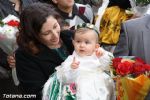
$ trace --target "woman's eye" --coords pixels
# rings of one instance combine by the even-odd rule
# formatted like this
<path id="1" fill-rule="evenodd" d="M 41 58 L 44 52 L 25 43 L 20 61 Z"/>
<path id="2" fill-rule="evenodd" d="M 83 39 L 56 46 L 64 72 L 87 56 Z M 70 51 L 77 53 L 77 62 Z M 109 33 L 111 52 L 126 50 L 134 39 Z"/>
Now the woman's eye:
<path id="1" fill-rule="evenodd" d="M 42 35 L 48 35 L 50 33 L 48 32 L 47 32 Z"/>
<path id="2" fill-rule="evenodd" d="M 42 35 L 49 35 L 50 34 L 49 30 L 48 32 L 46 32 Z"/>
<path id="3" fill-rule="evenodd" d="M 53 29 L 56 29 L 57 27 L 57 25 L 54 25 Z"/>
<path id="4" fill-rule="evenodd" d="M 51 34 L 51 31 L 48 31 L 43 33 L 40 35 L 44 35 L 45 36 Z"/>

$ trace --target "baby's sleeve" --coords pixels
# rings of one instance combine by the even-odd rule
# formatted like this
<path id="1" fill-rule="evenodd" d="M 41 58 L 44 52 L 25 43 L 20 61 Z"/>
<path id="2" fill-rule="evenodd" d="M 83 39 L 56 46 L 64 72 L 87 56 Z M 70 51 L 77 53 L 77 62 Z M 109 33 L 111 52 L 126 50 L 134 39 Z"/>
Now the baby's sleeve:
<path id="1" fill-rule="evenodd" d="M 78 74 L 76 73 L 78 73 L 77 69 L 73 69 L 71 68 L 71 64 L 73 60 L 73 56 L 69 56 L 61 65 L 56 68 L 57 74 L 57 76 L 58 80 L 65 84 L 69 84 L 75 82 L 76 78 Z"/>
<path id="2" fill-rule="evenodd" d="M 102 50 L 103 54 L 100 58 L 99 56 L 99 61 L 101 65 L 101 68 L 104 70 L 109 70 L 110 68 L 110 67 L 112 60 L 114 57 L 112 53 L 107 51 L 102 48 L 99 48 Z"/>

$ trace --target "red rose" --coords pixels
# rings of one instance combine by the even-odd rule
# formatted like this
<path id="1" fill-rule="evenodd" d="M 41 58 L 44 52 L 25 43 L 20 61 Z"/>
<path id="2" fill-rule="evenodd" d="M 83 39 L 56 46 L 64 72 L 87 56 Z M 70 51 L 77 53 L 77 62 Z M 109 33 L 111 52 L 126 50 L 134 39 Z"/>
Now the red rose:
<path id="1" fill-rule="evenodd" d="M 132 72 L 132 67 L 133 63 L 127 61 L 123 61 L 125 62 L 120 63 L 117 68 L 116 70 L 117 74 L 121 75 L 122 76 L 126 75 Z"/>
<path id="2" fill-rule="evenodd" d="M 16 27 L 14 26 L 18 27 L 19 26 L 19 22 L 17 21 L 12 20 L 7 23 L 10 27 L 11 26 Z"/>
<path id="3" fill-rule="evenodd" d="M 146 71 L 150 71 L 150 65 L 146 64 L 145 63 L 144 67 Z"/>
<path id="4" fill-rule="evenodd" d="M 136 61 L 133 65 L 133 69 L 132 73 L 138 75 L 144 72 L 145 70 L 144 64 L 137 62 Z"/>
<path id="5" fill-rule="evenodd" d="M 112 60 L 114 69 L 117 69 L 118 66 L 121 62 L 122 58 L 115 58 Z"/>
<path id="6" fill-rule="evenodd" d="M 140 63 L 145 64 L 144 60 L 140 59 L 142 58 L 136 57 L 135 60 L 135 62 L 139 62 Z"/>

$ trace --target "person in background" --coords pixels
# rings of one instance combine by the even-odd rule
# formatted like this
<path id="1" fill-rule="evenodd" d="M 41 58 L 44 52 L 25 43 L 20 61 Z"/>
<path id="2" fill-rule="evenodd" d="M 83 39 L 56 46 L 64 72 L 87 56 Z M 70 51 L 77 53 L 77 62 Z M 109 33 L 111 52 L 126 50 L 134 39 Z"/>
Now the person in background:
<path id="1" fill-rule="evenodd" d="M 146 63 L 150 64 L 150 56 L 149 51 L 150 47 L 148 43 L 148 41 L 150 41 L 149 37 L 150 33 L 149 35 L 150 27 L 150 14 L 147 14 L 147 15 L 134 19 L 127 21 L 122 24 L 122 28 L 120 36 L 119 41 L 114 52 L 114 54 L 116 57 L 121 56 L 136 56 L 142 58 Z"/>
<path id="2" fill-rule="evenodd" d="M 70 27 L 70 28 L 75 26 L 81 23 L 92 23 L 94 18 L 93 10 L 92 9 L 90 5 L 86 5 L 75 3 L 74 0 L 51 0 L 51 2 L 57 9 L 57 10 L 65 21 L 69 23 Z"/>
<path id="3" fill-rule="evenodd" d="M 22 87 L 24 91 L 25 94 L 36 94 L 36 99 L 40 100 L 41 98 L 41 91 L 45 83 L 48 79 L 51 74 L 55 71 L 55 67 L 59 65 L 66 59 L 69 54 L 72 54 L 73 48 L 72 42 L 71 41 L 71 37 L 72 31 L 67 30 L 62 32 L 60 27 L 61 27 L 59 23 L 61 19 L 60 15 L 55 11 L 53 6 L 48 4 L 42 3 L 35 3 L 28 7 L 23 10 L 20 16 L 20 32 L 17 37 L 18 48 L 16 51 L 15 57 L 16 61 L 16 69 L 18 78 L 20 82 L 20 87 Z"/>
<path id="4" fill-rule="evenodd" d="M 94 14 L 95 17 L 98 11 L 99 7 L 101 7 L 103 0 L 76 0 L 77 3 L 86 5 L 90 5 L 92 7 Z"/>
<path id="5" fill-rule="evenodd" d="M 110 0 L 108 6 L 105 11 L 100 22 L 100 38 L 101 46 L 105 48 L 107 50 L 111 52 L 113 52 L 116 45 L 119 39 L 120 31 L 121 27 L 121 23 L 131 18 L 132 16 L 132 14 L 125 13 L 127 12 L 125 11 L 129 8 L 131 8 L 130 1 L 128 0 L 120 0 L 122 1 L 116 0 Z"/>

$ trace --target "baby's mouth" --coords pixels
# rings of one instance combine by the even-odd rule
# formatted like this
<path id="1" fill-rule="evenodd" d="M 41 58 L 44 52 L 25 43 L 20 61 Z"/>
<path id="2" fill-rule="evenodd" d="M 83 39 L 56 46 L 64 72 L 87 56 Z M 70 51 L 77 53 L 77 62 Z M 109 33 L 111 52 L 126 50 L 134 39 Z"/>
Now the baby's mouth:
<path id="1" fill-rule="evenodd" d="M 79 50 L 80 52 L 84 52 L 84 50 Z"/>

